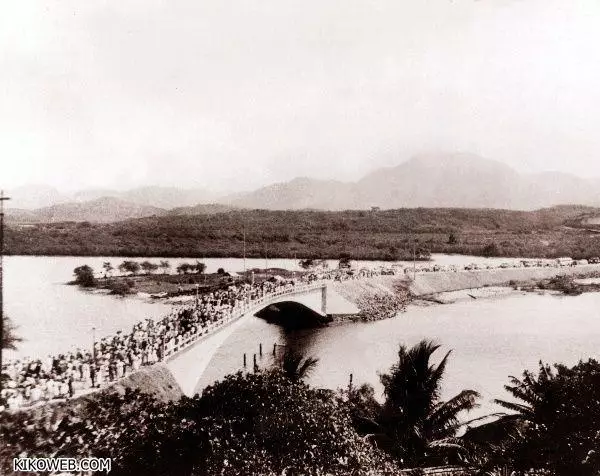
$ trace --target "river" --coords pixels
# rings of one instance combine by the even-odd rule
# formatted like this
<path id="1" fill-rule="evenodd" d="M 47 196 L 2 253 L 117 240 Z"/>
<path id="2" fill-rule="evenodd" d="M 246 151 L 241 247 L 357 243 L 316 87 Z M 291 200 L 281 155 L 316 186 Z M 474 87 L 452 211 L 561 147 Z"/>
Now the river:
<path id="1" fill-rule="evenodd" d="M 481 408 L 472 414 L 478 416 L 502 410 L 491 401 L 496 398 L 508 398 L 502 386 L 507 384 L 511 375 L 520 376 L 524 369 L 537 370 L 540 358 L 543 362 L 574 364 L 580 359 L 600 358 L 600 321 L 597 310 L 600 305 L 600 293 L 588 293 L 577 296 L 521 294 L 475 301 L 471 300 L 447 305 L 412 306 L 395 318 L 371 323 L 348 323 L 332 325 L 328 327 L 286 333 L 277 326 L 268 324 L 257 318 L 250 320 L 220 348 L 198 385 L 197 391 L 225 375 L 242 368 L 243 352 L 247 353 L 251 362 L 253 353 L 258 353 L 259 343 L 263 343 L 264 355 L 259 361 L 261 366 L 271 365 L 273 343 L 290 345 L 319 360 L 318 366 L 308 380 L 311 385 L 334 389 L 347 386 L 352 372 L 354 384 L 371 383 L 380 397 L 382 389 L 378 377 L 378 372 L 386 371 L 395 362 L 399 344 L 411 346 L 423 339 L 431 339 L 442 345 L 435 355 L 438 360 L 448 351 L 452 351 L 447 368 L 442 395 L 447 399 L 464 389 L 472 389 L 482 393 Z"/>
<path id="2" fill-rule="evenodd" d="M 600 357 L 600 321 L 597 310 L 600 306 L 600 293 L 590 293 L 572 297 L 529 294 L 424 307 L 412 306 L 396 318 L 372 323 L 338 324 L 323 328 L 284 333 L 279 327 L 255 318 L 250 319 L 226 341 L 199 382 L 198 390 L 227 374 L 240 369 L 244 352 L 248 354 L 250 363 L 261 342 L 265 356 L 259 361 L 261 365 L 269 365 L 273 343 L 292 345 L 321 360 L 309 380 L 310 384 L 331 388 L 346 386 L 351 372 L 356 385 L 368 381 L 380 392 L 377 373 L 386 370 L 394 362 L 399 344 L 411 345 L 426 337 L 442 344 L 439 354 L 452 350 L 444 386 L 444 396 L 451 396 L 466 388 L 477 390 L 483 395 L 481 414 L 496 409 L 490 402 L 494 398 L 506 398 L 503 386 L 511 375 L 520 375 L 524 369 L 536 370 L 538 360 L 574 364 L 579 358 Z M 5 311 L 18 327 L 18 334 L 25 338 L 16 351 L 9 351 L 7 357 L 12 358 L 26 355 L 41 356 L 91 344 L 93 326 L 97 337 L 128 329 L 143 318 L 163 316 L 170 309 L 167 305 L 139 298 L 123 298 L 88 292 L 63 284 L 71 279 L 73 267 L 88 263 L 98 271 L 104 261 L 120 262 L 123 258 L 39 257 L 7 257 L 5 261 Z M 204 259 L 209 273 L 221 267 L 233 271 L 244 269 L 242 259 Z M 435 261 L 442 264 L 462 264 L 476 260 L 471 257 L 435 256 Z M 290 260 L 269 260 L 269 266 L 290 268 L 296 264 Z M 247 267 L 264 266 L 264 260 L 248 260 Z M 173 268 L 182 260 L 170 259 Z M 363 263 L 367 266 L 378 263 Z"/>

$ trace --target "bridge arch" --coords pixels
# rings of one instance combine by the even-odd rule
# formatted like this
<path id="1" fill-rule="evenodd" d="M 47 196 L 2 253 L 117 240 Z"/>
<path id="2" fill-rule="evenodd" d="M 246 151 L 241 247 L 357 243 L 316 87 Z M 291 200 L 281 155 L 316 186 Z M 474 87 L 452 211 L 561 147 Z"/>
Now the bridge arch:
<path id="1" fill-rule="evenodd" d="M 268 305 L 254 314 L 269 323 L 278 325 L 286 329 L 299 329 L 309 327 L 313 327 L 326 324 L 332 320 L 330 316 L 316 311 L 313 308 L 298 300 L 284 300 Z"/>

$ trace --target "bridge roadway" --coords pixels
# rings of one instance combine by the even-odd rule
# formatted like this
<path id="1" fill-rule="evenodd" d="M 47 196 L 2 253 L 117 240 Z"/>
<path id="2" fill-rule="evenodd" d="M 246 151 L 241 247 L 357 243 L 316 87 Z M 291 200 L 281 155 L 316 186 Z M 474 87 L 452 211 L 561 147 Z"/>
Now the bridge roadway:
<path id="1" fill-rule="evenodd" d="M 270 293 L 234 309 L 228 317 L 209 327 L 206 333 L 199 335 L 191 336 L 170 351 L 167 355 L 165 364 L 179 385 L 185 395 L 193 395 L 198 382 L 203 373 L 209 364 L 214 354 L 227 339 L 232 334 L 244 323 L 246 319 L 267 306 L 285 301 L 295 301 L 322 315 L 327 315 L 328 285 L 323 281 L 316 283 L 295 286 L 290 289 L 285 289 Z"/>

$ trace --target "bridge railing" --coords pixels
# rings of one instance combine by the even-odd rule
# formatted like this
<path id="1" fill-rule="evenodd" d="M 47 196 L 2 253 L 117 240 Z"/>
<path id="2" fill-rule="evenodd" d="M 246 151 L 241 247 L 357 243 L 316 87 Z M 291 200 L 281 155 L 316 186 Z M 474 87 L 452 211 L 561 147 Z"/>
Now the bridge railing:
<path id="1" fill-rule="evenodd" d="M 170 360 L 177 354 L 193 345 L 198 341 L 212 334 L 253 311 L 257 310 L 261 307 L 272 302 L 277 298 L 281 296 L 289 296 L 297 294 L 301 294 L 319 289 L 321 289 L 326 286 L 326 282 L 320 280 L 319 282 L 293 286 L 289 288 L 278 289 L 274 292 L 264 294 L 256 299 L 250 300 L 246 300 L 242 305 L 233 307 L 227 316 L 217 321 L 208 324 L 198 329 L 196 333 L 189 336 L 172 346 L 165 349 L 164 360 Z"/>

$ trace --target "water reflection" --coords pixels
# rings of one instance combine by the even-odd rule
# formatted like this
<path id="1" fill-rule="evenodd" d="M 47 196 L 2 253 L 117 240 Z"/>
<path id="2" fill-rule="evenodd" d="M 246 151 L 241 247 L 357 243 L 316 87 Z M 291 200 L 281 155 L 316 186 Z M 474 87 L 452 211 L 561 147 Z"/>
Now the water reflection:
<path id="1" fill-rule="evenodd" d="M 600 321 L 597 317 L 600 294 L 590 293 L 575 297 L 540 296 L 528 294 L 487 300 L 467 301 L 449 305 L 425 307 L 411 307 L 396 318 L 370 323 L 345 323 L 310 329 L 286 330 L 257 318 L 252 318 L 218 350 L 197 388 L 198 392 L 205 386 L 233 371 L 241 369 L 242 354 L 247 351 L 250 357 L 257 352 L 259 342 L 263 343 L 264 348 L 272 350 L 273 343 L 285 344 L 305 354 L 319 359 L 319 364 L 307 380 L 311 385 L 334 389 L 346 386 L 352 372 L 355 384 L 371 383 L 380 397 L 382 390 L 377 373 L 385 371 L 396 361 L 399 344 L 411 346 L 423 339 L 431 339 L 441 344 L 438 359 L 448 350 L 452 350 L 443 387 L 443 398 L 451 397 L 464 389 L 474 389 L 482 394 L 482 407 L 473 415 L 480 415 L 500 410 L 491 402 L 495 398 L 507 398 L 503 388 L 510 375 L 520 375 L 524 369 L 536 370 L 540 359 L 550 363 L 563 362 L 571 366 L 581 358 L 600 357 Z M 269 364 L 269 356 L 263 356 L 264 366 Z"/>

